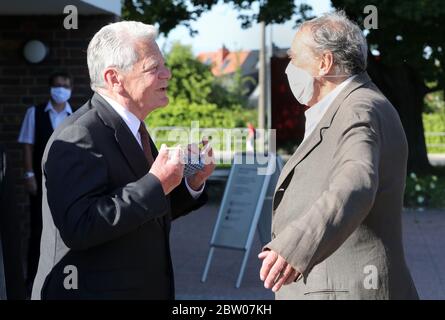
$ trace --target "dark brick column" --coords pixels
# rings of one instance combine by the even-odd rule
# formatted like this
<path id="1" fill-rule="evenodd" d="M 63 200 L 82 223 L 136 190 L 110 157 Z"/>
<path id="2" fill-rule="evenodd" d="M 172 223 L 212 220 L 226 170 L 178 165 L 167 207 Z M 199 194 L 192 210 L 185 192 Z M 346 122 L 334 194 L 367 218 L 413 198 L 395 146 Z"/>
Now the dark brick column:
<path id="1" fill-rule="evenodd" d="M 99 15 L 79 16 L 78 30 L 64 30 L 63 23 L 64 15 L 53 16 L 1 16 L 0 23 L 0 142 L 6 147 L 13 173 L 16 177 L 17 213 L 21 218 L 21 231 L 24 242 L 28 236 L 28 198 L 24 191 L 23 180 L 22 150 L 17 140 L 22 120 L 26 110 L 31 105 L 46 101 L 49 97 L 48 78 L 51 73 L 58 70 L 68 71 L 73 77 L 74 90 L 70 103 L 74 109 L 80 107 L 91 95 L 86 57 L 87 46 L 92 36 L 103 26 L 111 22 L 118 21 L 115 15 Z M 29 64 L 23 57 L 23 47 L 26 42 L 34 39 L 42 41 L 49 47 L 49 55 L 41 64 Z"/>

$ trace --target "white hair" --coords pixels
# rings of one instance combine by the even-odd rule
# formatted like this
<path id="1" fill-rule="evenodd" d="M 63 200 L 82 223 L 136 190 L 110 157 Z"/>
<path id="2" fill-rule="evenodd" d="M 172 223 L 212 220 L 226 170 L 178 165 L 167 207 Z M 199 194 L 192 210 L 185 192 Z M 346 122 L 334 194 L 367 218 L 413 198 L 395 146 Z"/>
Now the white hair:
<path id="1" fill-rule="evenodd" d="M 97 88 L 104 87 L 103 71 L 108 67 L 115 67 L 122 71 L 129 71 L 132 67 L 139 59 L 135 44 L 138 40 L 153 41 L 157 38 L 157 30 L 154 26 L 134 21 L 121 21 L 104 26 L 94 35 L 88 46 L 87 53 L 87 62 L 89 71 L 91 88 L 94 90 Z"/>
<path id="2" fill-rule="evenodd" d="M 314 50 L 318 55 L 326 51 L 330 51 L 334 59 L 334 65 L 338 68 L 340 72 L 349 75 L 353 75 L 365 71 L 367 66 L 367 61 L 368 49 L 366 39 L 362 31 L 356 23 L 348 19 L 344 11 L 334 11 L 336 12 L 326 13 L 320 17 L 304 22 L 299 28 L 300 31 L 303 27 L 308 27 L 312 33 L 312 37 L 315 43 Z"/>

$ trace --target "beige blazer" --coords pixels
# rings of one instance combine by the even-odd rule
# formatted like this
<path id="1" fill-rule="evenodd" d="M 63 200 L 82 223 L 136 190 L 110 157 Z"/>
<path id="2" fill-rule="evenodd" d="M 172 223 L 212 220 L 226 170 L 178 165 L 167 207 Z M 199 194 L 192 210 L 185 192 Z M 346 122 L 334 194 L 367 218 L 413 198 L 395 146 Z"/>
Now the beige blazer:
<path id="1" fill-rule="evenodd" d="M 406 137 L 396 110 L 372 82 L 366 72 L 356 76 L 341 92 L 333 102 L 315 129 L 286 163 L 278 180 L 273 202 L 272 241 L 265 247 L 275 250 L 303 275 L 296 282 L 283 287 L 276 295 L 276 299 L 418 299 L 417 293 L 405 261 L 402 239 L 401 217 L 408 151 Z"/>

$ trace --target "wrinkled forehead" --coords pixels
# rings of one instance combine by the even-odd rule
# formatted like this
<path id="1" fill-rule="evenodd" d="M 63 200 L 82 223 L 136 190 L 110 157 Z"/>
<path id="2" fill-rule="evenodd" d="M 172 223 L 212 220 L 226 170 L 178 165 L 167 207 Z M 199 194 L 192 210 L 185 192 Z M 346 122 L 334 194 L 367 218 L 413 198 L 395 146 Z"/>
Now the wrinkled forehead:
<path id="1" fill-rule="evenodd" d="M 138 53 L 140 59 L 147 60 L 154 60 L 156 61 L 160 59 L 162 60 L 163 58 L 162 54 L 156 42 L 152 40 L 152 41 L 139 40 L 135 42 L 135 47 Z"/>

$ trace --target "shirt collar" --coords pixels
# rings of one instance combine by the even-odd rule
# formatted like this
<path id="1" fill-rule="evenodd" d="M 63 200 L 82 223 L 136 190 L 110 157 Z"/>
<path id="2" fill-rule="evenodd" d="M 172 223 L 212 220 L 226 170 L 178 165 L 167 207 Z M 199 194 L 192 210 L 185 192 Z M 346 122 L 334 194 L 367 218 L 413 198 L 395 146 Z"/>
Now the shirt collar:
<path id="1" fill-rule="evenodd" d="M 141 122 L 133 113 L 129 111 L 120 104 L 111 98 L 105 95 L 98 93 L 101 97 L 105 99 L 110 105 L 119 115 L 124 121 L 134 136 L 137 137 L 137 133 L 138 133 Z"/>
<path id="2" fill-rule="evenodd" d="M 53 113 L 58 113 L 53 106 L 51 102 L 51 100 L 49 100 L 44 110 L 45 112 L 50 111 L 55 112 Z M 63 111 L 70 115 L 71 113 L 72 115 L 72 109 L 68 101 L 65 102 L 65 106 L 64 109 L 60 112 L 64 112 Z"/>
<path id="3" fill-rule="evenodd" d="M 306 119 L 321 119 L 321 118 L 335 99 L 343 89 L 346 85 L 350 83 L 356 75 L 353 75 L 341 83 L 333 90 L 329 93 L 321 100 L 305 111 L 305 115 Z"/>

